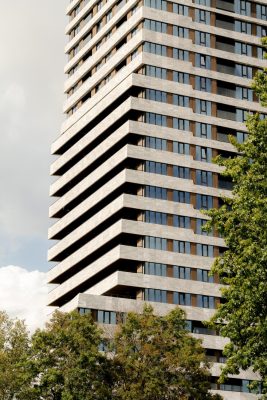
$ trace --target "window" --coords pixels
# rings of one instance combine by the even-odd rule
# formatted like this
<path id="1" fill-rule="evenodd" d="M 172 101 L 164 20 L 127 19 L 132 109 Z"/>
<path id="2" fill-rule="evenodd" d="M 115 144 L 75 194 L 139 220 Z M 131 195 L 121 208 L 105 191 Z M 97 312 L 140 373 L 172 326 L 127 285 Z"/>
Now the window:
<path id="1" fill-rule="evenodd" d="M 173 142 L 173 152 L 175 153 L 189 155 L 190 153 L 190 146 L 189 144 L 177 142 L 175 142 L 177 141 Z"/>
<path id="2" fill-rule="evenodd" d="M 173 251 L 179 253 L 181 253 L 190 254 L 191 250 L 190 242 L 181 241 L 175 240 L 173 240 Z"/>
<path id="3" fill-rule="evenodd" d="M 189 10 L 188 6 L 183 5 L 175 3 L 173 3 L 173 13 L 179 14 L 181 15 L 188 16 L 189 14 Z"/>
<path id="4" fill-rule="evenodd" d="M 173 225 L 174 227 L 185 228 L 190 229 L 191 228 L 190 217 L 174 215 L 173 218 Z"/>
<path id="5" fill-rule="evenodd" d="M 265 59 L 266 53 L 266 49 L 262 47 L 257 47 L 257 57 L 261 59 Z"/>
<path id="6" fill-rule="evenodd" d="M 179 49 L 175 48 L 173 48 L 173 58 L 176 59 L 187 61 L 189 61 L 189 51 Z"/>
<path id="7" fill-rule="evenodd" d="M 157 32 L 163 33 L 167 33 L 167 24 L 162 22 L 157 21 L 148 19 L 145 19 L 144 24 L 144 28 Z"/>
<path id="8" fill-rule="evenodd" d="M 116 312 L 107 311 L 97 310 L 97 321 L 98 323 L 107 324 L 116 324 Z"/>
<path id="9" fill-rule="evenodd" d="M 149 136 L 145 137 L 145 147 L 147 147 L 159 150 L 167 150 L 167 141 L 168 140 L 154 137 L 147 137 Z"/>
<path id="10" fill-rule="evenodd" d="M 181 107 L 189 107 L 189 97 L 180 95 L 173 94 L 173 104 Z"/>
<path id="11" fill-rule="evenodd" d="M 164 102 L 166 103 L 167 101 L 167 94 L 168 93 L 157 90 L 150 89 L 146 89 L 145 92 L 145 98 L 153 101 Z"/>
<path id="12" fill-rule="evenodd" d="M 185 305 L 190 306 L 191 304 L 191 294 L 187 293 L 183 293 L 173 292 L 173 304 Z"/>
<path id="13" fill-rule="evenodd" d="M 167 164 L 158 162 L 150 161 L 145 161 L 145 172 L 154 173 L 163 175 L 167 175 Z"/>
<path id="14" fill-rule="evenodd" d="M 195 31 L 195 42 L 196 44 L 201 46 L 210 47 L 210 34 L 205 32 L 197 31 Z"/>
<path id="15" fill-rule="evenodd" d="M 237 21 L 239 20 L 235 21 L 235 31 L 242 33 L 248 34 L 251 35 L 252 33 L 252 27 L 251 23 L 249 23 L 242 21 Z"/>
<path id="16" fill-rule="evenodd" d="M 246 141 L 248 137 L 248 134 L 244 132 L 237 132 L 237 139 L 238 143 L 244 143 L 245 139 Z"/>
<path id="17" fill-rule="evenodd" d="M 173 266 L 173 277 L 179 279 L 183 279 L 190 280 L 191 278 L 191 268 L 178 266 Z"/>
<path id="18" fill-rule="evenodd" d="M 248 110 L 238 109 L 236 109 L 236 121 L 241 122 L 245 122 L 247 119 L 247 117 L 249 114 Z"/>
<path id="19" fill-rule="evenodd" d="M 212 236 L 213 234 L 212 230 L 211 232 L 205 232 L 202 228 L 207 222 L 207 220 L 202 219 L 198 219 L 197 217 L 196 222 L 196 234 L 207 236 L 207 235 Z"/>
<path id="20" fill-rule="evenodd" d="M 173 167 L 173 176 L 176 177 L 183 179 L 190 179 L 190 169 L 186 167 L 174 166 Z"/>
<path id="21" fill-rule="evenodd" d="M 178 118 L 173 118 L 173 128 L 176 129 L 182 130 L 189 131 L 190 127 L 190 125 L 189 120 L 186 120 Z"/>
<path id="22" fill-rule="evenodd" d="M 173 25 L 173 35 L 176 36 L 184 38 L 189 38 L 189 29 L 187 28 L 177 26 Z"/>
<path id="23" fill-rule="evenodd" d="M 251 67 L 244 65 L 236 64 L 235 71 L 237 76 L 244 77 L 250 79 L 252 79 L 252 67 Z"/>
<path id="24" fill-rule="evenodd" d="M 257 25 L 257 36 L 261 38 L 267 36 L 267 27 Z"/>
<path id="25" fill-rule="evenodd" d="M 173 201 L 176 202 L 190 204 L 190 193 L 188 192 L 186 192 L 175 190 L 173 192 Z"/>
<path id="26" fill-rule="evenodd" d="M 203 123 L 201 123 L 197 122 L 196 124 L 195 133 L 197 137 L 205 138 L 207 139 L 211 139 L 212 136 L 211 133 L 212 132 L 211 125 Z"/>
<path id="27" fill-rule="evenodd" d="M 257 18 L 267 21 L 267 6 L 265 5 L 260 4 L 256 4 L 256 12 Z"/>
<path id="28" fill-rule="evenodd" d="M 145 211 L 145 222 L 152 223 L 156 224 L 167 225 L 167 215 L 168 214 L 159 212 L 151 211 Z"/>
<path id="29" fill-rule="evenodd" d="M 250 1 L 244 0 L 240 0 L 235 2 L 235 12 L 240 14 L 243 15 L 247 16 L 251 16 L 251 5 Z"/>
<path id="30" fill-rule="evenodd" d="M 252 54 L 252 46 L 245 43 L 240 42 L 236 42 L 235 45 L 235 53 L 242 55 L 250 56 L 251 58 Z"/>
<path id="31" fill-rule="evenodd" d="M 253 93 L 252 89 L 250 89 L 243 87 L 236 87 L 236 97 L 239 99 L 250 101 L 253 101 Z"/>
<path id="32" fill-rule="evenodd" d="M 212 245 L 198 244 L 197 245 L 197 255 L 207 257 L 214 257 L 214 247 Z"/>
<path id="33" fill-rule="evenodd" d="M 144 294 L 144 300 L 147 301 L 158 302 L 162 303 L 166 303 L 167 301 L 167 291 L 163 290 L 155 289 L 145 289 Z"/>
<path id="34" fill-rule="evenodd" d="M 159 114 L 149 113 L 145 113 L 145 122 L 151 124 L 162 126 L 167 126 L 167 117 Z"/>
<path id="35" fill-rule="evenodd" d="M 199 170 L 196 170 L 196 184 L 199 185 L 207 186 L 212 187 L 213 185 L 213 176 L 212 172 Z"/>
<path id="36" fill-rule="evenodd" d="M 112 8 L 111 11 L 110 9 L 106 15 L 106 23 L 110 21 L 112 17 Z"/>
<path id="37" fill-rule="evenodd" d="M 209 7 L 211 6 L 211 0 L 195 0 L 195 3 L 198 4 L 203 5 Z"/>
<path id="38" fill-rule="evenodd" d="M 152 8 L 154 8 L 162 10 L 167 11 L 167 1 L 163 0 L 145 0 L 145 6 Z"/>
<path id="39" fill-rule="evenodd" d="M 211 92 L 211 80 L 212 79 L 203 77 L 197 76 L 196 75 L 195 80 L 196 90 L 207 92 Z"/>
<path id="40" fill-rule="evenodd" d="M 207 115 L 211 116 L 211 102 L 209 101 L 204 100 L 196 99 L 196 113 L 200 114 Z"/>
<path id="41" fill-rule="evenodd" d="M 145 239 L 144 247 L 147 248 L 155 249 L 160 250 L 167 250 L 167 240 L 162 238 L 156 237 L 146 236 Z"/>
<path id="42" fill-rule="evenodd" d="M 185 84 L 189 84 L 189 74 L 181 72 L 173 71 L 173 81 Z"/>
<path id="43" fill-rule="evenodd" d="M 145 75 L 146 75 L 162 79 L 167 79 L 167 69 L 153 66 L 146 65 L 145 68 Z"/>
<path id="44" fill-rule="evenodd" d="M 212 57 L 197 53 L 195 55 L 195 61 L 196 67 L 207 69 L 211 69 L 211 58 Z"/>
<path id="45" fill-rule="evenodd" d="M 197 269 L 197 280 L 199 281 L 212 283 L 214 282 L 214 278 L 213 276 L 209 276 L 209 272 L 211 272 L 207 270 Z"/>
<path id="46" fill-rule="evenodd" d="M 207 210 L 213 208 L 213 198 L 214 197 L 205 195 L 197 194 L 196 197 L 196 208 L 198 209 L 202 209 Z"/>
<path id="47" fill-rule="evenodd" d="M 197 295 L 197 306 L 203 308 L 207 308 L 214 309 L 215 307 L 215 298 L 211 296 L 199 295 Z"/>
<path id="48" fill-rule="evenodd" d="M 196 160 L 201 161 L 207 162 L 211 162 L 212 160 L 212 149 L 210 148 L 198 146 L 196 146 Z"/>
<path id="49" fill-rule="evenodd" d="M 167 265 L 165 264 L 149 262 L 145 262 L 144 269 L 144 273 L 150 275 L 163 276 L 167 276 Z"/>
<path id="50" fill-rule="evenodd" d="M 203 10 L 199 9 L 195 9 L 195 21 L 199 23 L 203 23 L 209 25 L 210 25 L 210 12 L 208 11 Z"/>
<path id="51" fill-rule="evenodd" d="M 149 186 L 145 186 L 145 197 L 153 198 L 158 199 L 167 200 L 167 189 L 161 187 Z"/>
<path id="52" fill-rule="evenodd" d="M 150 53 L 159 55 L 163 56 L 167 56 L 167 47 L 163 45 L 153 43 L 149 42 L 145 42 L 144 45 L 144 51 Z"/>

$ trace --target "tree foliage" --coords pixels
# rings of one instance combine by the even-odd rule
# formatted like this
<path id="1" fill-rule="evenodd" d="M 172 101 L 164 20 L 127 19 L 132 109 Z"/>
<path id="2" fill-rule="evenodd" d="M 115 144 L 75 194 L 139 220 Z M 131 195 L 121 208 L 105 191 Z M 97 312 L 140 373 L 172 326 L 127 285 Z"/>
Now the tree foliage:
<path id="1" fill-rule="evenodd" d="M 151 307 L 147 306 L 143 309 L 143 314 L 129 313 L 125 324 L 121 325 L 115 337 L 115 354 L 114 358 L 115 370 L 115 386 L 113 398 L 117 400 L 169 400 L 173 399 L 188 400 L 200 400 L 222 399 L 217 395 L 213 395 L 208 392 L 210 385 L 209 379 L 210 375 L 206 361 L 204 351 L 199 341 L 189 335 L 185 328 L 186 324 L 184 312 L 177 308 L 164 317 L 155 316 Z"/>
<path id="2" fill-rule="evenodd" d="M 37 330 L 30 339 L 23 322 L 11 319 L 4 313 L 0 313 L 0 400 L 7 400 L 142 400 L 172 400 L 220 400 L 221 396 L 209 394 L 210 382 L 210 374 L 201 342 L 190 336 L 186 330 L 185 313 L 177 308 L 164 317 L 154 316 L 152 307 L 146 306 L 142 315 L 131 313 L 127 316 L 126 324 L 119 326 L 111 348 L 116 352 L 102 353 L 98 347 L 103 337 L 103 333 L 94 322 L 90 314 L 81 315 L 77 312 L 67 313 L 55 312 L 45 328 Z"/>
<path id="3" fill-rule="evenodd" d="M 234 159 L 217 158 L 216 162 L 225 167 L 224 175 L 230 177 L 234 183 L 233 198 L 224 199 L 225 204 L 217 210 L 212 210 L 208 212 L 211 218 L 208 227 L 214 226 L 225 239 L 227 249 L 221 257 L 217 258 L 213 267 L 213 272 L 219 274 L 223 283 L 228 285 L 223 291 L 224 302 L 217 311 L 211 321 L 213 325 L 219 326 L 221 335 L 230 338 L 230 344 L 225 347 L 225 355 L 229 358 L 221 376 L 222 381 L 229 373 L 236 373 L 241 369 L 251 368 L 259 373 L 262 379 L 263 393 L 267 394 L 267 260 L 267 120 L 256 114 L 248 117 L 247 126 L 249 134 L 247 139 L 243 144 L 239 144 L 230 136 L 230 141 L 237 148 L 238 154 Z M 267 105 L 267 70 L 257 73 L 253 86 L 261 101 L 262 105 Z"/>
<path id="4" fill-rule="evenodd" d="M 0 312 L 0 399 L 7 400 L 13 400 L 16 395 L 21 392 L 22 389 L 29 384 L 30 377 L 28 371 L 25 367 L 29 353 L 29 335 L 23 321 L 17 320 L 12 320 L 5 312 Z"/>
<path id="5" fill-rule="evenodd" d="M 111 398 L 111 380 L 109 360 L 99 352 L 98 348 L 101 338 L 101 332 L 93 321 L 90 314 L 81 316 L 77 311 L 70 313 L 55 312 L 44 330 L 37 330 L 32 339 L 31 358 L 29 362 L 32 373 L 32 385 L 29 389 L 28 394 L 29 398 L 42 400 L 106 400 Z"/>

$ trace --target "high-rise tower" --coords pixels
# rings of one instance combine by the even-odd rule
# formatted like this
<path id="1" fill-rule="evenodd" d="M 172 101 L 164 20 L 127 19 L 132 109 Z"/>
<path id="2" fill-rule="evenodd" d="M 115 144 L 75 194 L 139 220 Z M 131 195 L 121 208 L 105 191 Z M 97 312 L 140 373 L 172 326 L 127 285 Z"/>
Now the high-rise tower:
<path id="1" fill-rule="evenodd" d="M 72 0 L 66 10 L 70 18 L 66 31 L 69 39 L 66 49 L 69 59 L 65 69 L 67 76 L 65 88 L 67 98 L 64 108 L 66 120 L 63 124 L 61 134 L 52 145 L 52 153 L 58 156 L 51 166 L 51 174 L 59 177 L 51 186 L 50 194 L 57 198 L 50 208 L 50 217 L 56 219 L 49 231 L 49 238 L 57 241 L 49 251 L 49 260 L 57 263 L 48 273 L 48 281 L 58 285 L 49 295 L 49 304 L 68 310 L 78 307 L 83 313 L 90 309 L 98 323 L 116 324 L 127 311 L 142 309 L 144 302 L 152 302 L 155 312 L 164 314 L 177 305 L 186 310 L 189 330 L 202 339 L 208 355 L 213 362 L 213 386 L 227 399 L 252 399 L 255 395 L 248 393 L 247 382 L 255 377 L 250 371 L 229 379 L 229 384 L 219 386 L 215 383 L 223 360 L 222 350 L 226 341 L 204 326 L 201 321 L 209 319 L 220 302 L 220 285 L 216 276 L 212 279 L 208 274 L 214 259 L 224 250 L 224 241 L 215 233 L 206 235 L 201 228 L 207 218 L 199 210 L 219 206 L 221 195 L 230 196 L 232 184 L 220 175 L 221 168 L 211 162 L 218 153 L 227 158 L 235 152 L 226 135 L 232 134 L 241 142 L 246 136 L 245 120 L 247 111 L 264 111 L 256 100 L 250 87 L 253 74 L 265 64 L 260 39 L 267 34 L 267 0 L 171 0 Z"/>

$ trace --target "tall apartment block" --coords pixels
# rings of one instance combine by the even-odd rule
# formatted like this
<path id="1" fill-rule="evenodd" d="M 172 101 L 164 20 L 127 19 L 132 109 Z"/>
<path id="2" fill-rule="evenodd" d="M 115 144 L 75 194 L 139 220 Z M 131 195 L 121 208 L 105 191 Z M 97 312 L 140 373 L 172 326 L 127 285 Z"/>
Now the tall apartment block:
<path id="1" fill-rule="evenodd" d="M 235 151 L 228 139 L 229 134 L 236 136 L 238 141 L 243 141 L 247 134 L 245 123 L 247 112 L 265 113 L 250 88 L 252 76 L 265 66 L 260 38 L 267 33 L 267 0 L 72 0 L 67 9 L 69 20 L 66 30 L 69 40 L 66 49 L 68 60 L 65 70 L 67 77 L 65 88 L 67 99 L 64 106 L 66 117 L 60 135 L 52 145 L 52 154 L 57 156 L 51 166 L 51 175 L 58 177 L 51 186 L 50 194 L 56 198 L 50 209 L 50 217 L 55 220 L 49 231 L 49 239 L 56 240 L 49 251 L 49 260 L 55 264 L 48 274 L 48 282 L 57 285 L 49 294 L 49 304 L 67 310 L 78 308 L 82 313 L 91 312 L 96 321 L 104 326 L 117 324 L 129 310 L 141 311 L 145 302 L 151 302 L 156 313 L 165 314 L 178 305 L 186 311 L 189 331 L 202 340 L 212 365 L 212 389 L 218 391 L 226 399 L 255 399 L 255 395 L 248 392 L 247 383 L 256 377 L 250 370 L 230 378 L 227 384 L 218 386 L 217 381 L 224 358 L 222 352 L 226 340 L 204 326 L 201 321 L 209 319 L 220 302 L 220 286 L 218 277 L 209 277 L 209 271 L 215 258 L 225 250 L 224 240 L 214 232 L 208 235 L 201 229 L 207 218 L 200 210 L 220 206 L 220 196 L 231 196 L 231 183 L 220 175 L 221 168 L 211 161 L 218 154 L 228 158 Z"/>

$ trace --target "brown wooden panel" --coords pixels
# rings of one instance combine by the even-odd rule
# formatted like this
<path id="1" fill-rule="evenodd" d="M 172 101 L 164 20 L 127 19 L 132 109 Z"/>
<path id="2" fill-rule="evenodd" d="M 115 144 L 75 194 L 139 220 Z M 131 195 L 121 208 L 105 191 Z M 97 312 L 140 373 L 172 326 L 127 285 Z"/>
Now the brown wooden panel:
<path id="1" fill-rule="evenodd" d="M 168 116 L 167 117 L 167 127 L 168 127 L 172 128 L 173 126 L 173 121 L 172 117 Z"/>
<path id="2" fill-rule="evenodd" d="M 211 70 L 216 71 L 217 69 L 217 61 L 216 57 L 211 57 Z"/>
<path id="3" fill-rule="evenodd" d="M 196 183 L 196 171 L 193 169 L 191 169 L 190 174 L 191 176 L 190 177 L 193 181 L 195 185 Z"/>
<path id="4" fill-rule="evenodd" d="M 167 34 L 172 35 L 173 33 L 173 26 L 171 24 L 167 24 Z"/>
<path id="5" fill-rule="evenodd" d="M 173 201 L 173 190 L 171 189 L 167 189 L 167 200 L 169 201 Z"/>
<path id="6" fill-rule="evenodd" d="M 192 294 L 191 297 L 191 303 L 193 307 L 197 307 L 197 295 L 196 294 Z"/>
<path id="7" fill-rule="evenodd" d="M 168 291 L 167 294 L 167 303 L 169 304 L 173 304 L 173 292 Z"/>
<path id="8" fill-rule="evenodd" d="M 195 234 L 196 230 L 196 218 L 192 218 L 191 216 L 191 228 L 194 232 Z"/>
<path id="9" fill-rule="evenodd" d="M 195 88 L 195 76 L 194 75 L 190 75 L 190 79 L 189 82 L 190 80 L 190 84 L 194 90 Z"/>
<path id="10" fill-rule="evenodd" d="M 212 128 L 212 138 L 213 140 L 217 140 L 217 127 L 213 125 Z"/>
<path id="11" fill-rule="evenodd" d="M 173 241 L 169 239 L 167 239 L 167 250 L 169 251 L 173 251 Z"/>
<path id="12" fill-rule="evenodd" d="M 171 265 L 167 265 L 167 277 L 173 277 L 173 266 Z"/>
<path id="13" fill-rule="evenodd" d="M 193 158 L 194 160 L 196 157 L 196 146 L 194 145 L 190 145 L 190 154 Z"/>
<path id="14" fill-rule="evenodd" d="M 193 268 L 191 270 L 191 279 L 195 281 L 197 280 L 197 269 Z"/>
<path id="15" fill-rule="evenodd" d="M 169 140 L 167 140 L 167 151 L 172 152 L 173 150 L 173 141 Z"/>
<path id="16" fill-rule="evenodd" d="M 191 243 L 191 253 L 192 255 L 196 255 L 196 243 Z"/>
<path id="17" fill-rule="evenodd" d="M 217 173 L 213 173 L 213 186 L 216 188 L 218 188 L 218 174 Z"/>
<path id="18" fill-rule="evenodd" d="M 196 207 L 196 194 L 195 193 L 191 193 L 191 197 L 190 195 L 191 201 L 191 203 L 195 209 Z"/>
<path id="19" fill-rule="evenodd" d="M 167 103 L 169 104 L 173 104 L 173 95 L 171 93 L 167 93 Z"/>

